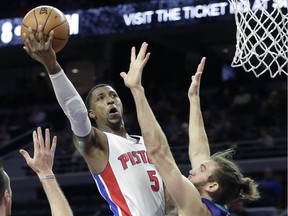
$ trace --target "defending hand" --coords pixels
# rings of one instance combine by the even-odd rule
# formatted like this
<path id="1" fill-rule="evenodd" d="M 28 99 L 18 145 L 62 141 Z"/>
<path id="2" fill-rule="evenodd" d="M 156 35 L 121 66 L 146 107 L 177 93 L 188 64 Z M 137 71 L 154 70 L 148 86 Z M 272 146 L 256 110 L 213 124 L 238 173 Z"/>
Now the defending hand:
<path id="1" fill-rule="evenodd" d="M 121 72 L 120 75 L 123 79 L 126 86 L 127 87 L 131 89 L 135 88 L 140 87 L 142 86 L 141 81 L 143 69 L 147 62 L 150 56 L 150 53 L 146 53 L 146 52 L 148 45 L 145 41 L 142 45 L 140 50 L 136 58 L 136 54 L 135 47 L 132 47 L 131 51 L 130 66 L 128 73 L 124 72 Z"/>
<path id="2" fill-rule="evenodd" d="M 34 158 L 31 158 L 28 152 L 22 149 L 21 148 L 20 152 L 25 159 L 28 165 L 29 166 L 33 169 L 36 174 L 40 177 L 51 174 L 53 174 L 52 169 L 54 161 L 54 157 L 56 146 L 57 141 L 57 137 L 55 135 L 53 138 L 51 146 L 50 143 L 50 134 L 49 129 L 45 129 L 45 142 L 42 135 L 41 127 L 37 127 L 37 132 L 33 131 L 34 154 Z"/>
<path id="3" fill-rule="evenodd" d="M 200 83 L 202 74 L 204 69 L 206 59 L 204 56 L 201 60 L 200 64 L 198 65 L 196 73 L 191 77 L 192 81 L 189 88 L 188 93 L 188 98 L 191 98 L 193 96 L 199 96 Z"/>

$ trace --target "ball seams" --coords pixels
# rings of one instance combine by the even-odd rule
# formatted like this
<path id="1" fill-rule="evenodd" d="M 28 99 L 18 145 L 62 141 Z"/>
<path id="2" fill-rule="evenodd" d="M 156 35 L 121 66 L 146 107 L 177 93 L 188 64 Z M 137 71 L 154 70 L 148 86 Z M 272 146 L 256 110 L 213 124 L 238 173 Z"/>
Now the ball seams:
<path id="1" fill-rule="evenodd" d="M 25 41 L 23 39 L 23 33 L 29 34 L 29 27 L 31 27 L 31 32 L 35 37 L 36 40 L 39 40 L 39 25 L 42 25 L 43 37 L 45 41 L 48 39 L 49 35 L 52 30 L 54 31 L 52 46 L 56 53 L 63 49 L 69 39 L 70 31 L 69 23 L 66 17 L 63 12 L 53 6 L 49 6 L 43 5 L 33 9 L 25 15 L 22 21 L 21 28 L 21 36 L 25 45 Z"/>
<path id="2" fill-rule="evenodd" d="M 55 8 L 52 8 L 47 16 L 47 17 L 43 25 L 43 32 L 44 32 L 46 25 L 49 19 L 51 14 L 54 9 Z M 38 32 L 38 26 L 39 28 L 38 21 L 36 14 L 36 9 L 32 12 L 34 12 L 34 16 L 36 21 L 37 26 L 36 24 L 36 32 Z"/>
<path id="3" fill-rule="evenodd" d="M 66 23 L 67 22 L 69 21 L 65 20 L 61 23 L 60 23 L 49 30 L 48 34 L 44 34 L 44 33 L 42 34 L 46 37 L 48 37 L 50 32 L 54 29 Z M 69 39 L 65 38 L 65 39 L 53 36 L 53 39 L 61 40 L 65 41 Z M 34 34 L 34 35 L 39 32 L 39 31 L 32 28 L 32 30 Z M 24 23 L 22 23 L 22 26 L 28 29 L 30 27 L 28 26 Z M 47 18 L 46 22 L 48 20 Z M 36 22 L 38 22 L 37 19 Z M 38 24 L 37 27 L 38 29 Z M 44 28 L 43 29 L 44 31 Z"/>

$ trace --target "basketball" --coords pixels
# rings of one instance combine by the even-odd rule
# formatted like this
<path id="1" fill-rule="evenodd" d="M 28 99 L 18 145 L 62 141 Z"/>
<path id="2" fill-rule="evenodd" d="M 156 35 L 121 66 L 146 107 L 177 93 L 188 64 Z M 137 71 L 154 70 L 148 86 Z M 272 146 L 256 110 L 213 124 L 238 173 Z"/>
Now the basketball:
<path id="1" fill-rule="evenodd" d="M 49 36 L 50 31 L 54 29 L 54 36 L 52 44 L 52 47 L 55 52 L 56 53 L 62 50 L 65 46 L 69 38 L 69 24 L 63 12 L 54 7 L 45 5 L 36 7 L 28 12 L 24 17 L 22 21 L 21 28 L 21 33 L 22 41 L 25 43 L 23 39 L 23 33 L 29 34 L 28 28 L 31 27 L 34 33 L 36 39 L 38 40 L 38 29 L 39 25 L 43 25 L 43 33 L 45 42 Z"/>

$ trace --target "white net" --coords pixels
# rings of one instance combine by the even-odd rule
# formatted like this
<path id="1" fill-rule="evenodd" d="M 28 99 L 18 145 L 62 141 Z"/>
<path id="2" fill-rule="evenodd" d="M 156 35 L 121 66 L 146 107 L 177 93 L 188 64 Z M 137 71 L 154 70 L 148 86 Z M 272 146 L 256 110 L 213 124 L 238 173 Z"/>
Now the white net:
<path id="1" fill-rule="evenodd" d="M 237 29 L 236 36 L 237 41 L 235 54 L 231 66 L 236 67 L 242 66 L 246 72 L 253 72 L 258 77 L 264 73 L 269 73 L 273 79 L 276 75 L 284 74 L 288 75 L 288 14 L 287 10 L 288 6 L 288 0 L 256 0 L 252 2 L 249 0 L 229 0 L 231 7 L 234 11 L 235 15 L 235 20 Z"/>

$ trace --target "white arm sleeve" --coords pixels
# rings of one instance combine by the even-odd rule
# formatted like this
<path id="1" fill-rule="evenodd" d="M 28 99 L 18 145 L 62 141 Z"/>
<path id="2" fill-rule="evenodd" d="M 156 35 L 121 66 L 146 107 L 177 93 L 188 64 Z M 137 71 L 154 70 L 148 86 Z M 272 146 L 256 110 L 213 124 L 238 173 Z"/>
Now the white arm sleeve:
<path id="1" fill-rule="evenodd" d="M 82 137 L 87 136 L 90 132 L 92 127 L 90 121 L 88 117 L 88 112 L 86 107 L 81 97 L 71 82 L 66 75 L 62 69 L 60 72 L 49 76 L 53 86 L 55 94 L 59 104 L 68 118 L 70 122 L 72 130 L 76 136 Z"/>

